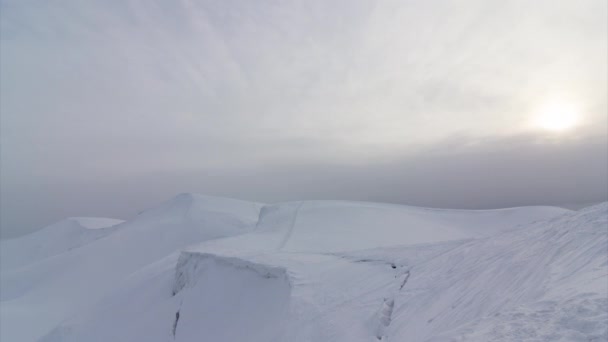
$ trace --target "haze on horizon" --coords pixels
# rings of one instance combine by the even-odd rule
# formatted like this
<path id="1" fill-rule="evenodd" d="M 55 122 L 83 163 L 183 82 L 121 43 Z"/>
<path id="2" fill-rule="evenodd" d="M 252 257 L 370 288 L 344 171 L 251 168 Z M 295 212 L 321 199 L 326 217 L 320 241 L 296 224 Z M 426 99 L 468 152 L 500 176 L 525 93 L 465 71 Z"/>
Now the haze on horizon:
<path id="1" fill-rule="evenodd" d="M 529 205 L 574 205 L 608 200 L 608 6 L 606 0 L 523 1 L 384 1 L 376 0 L 332 1 L 75 1 L 0 0 L 0 236 L 18 236 L 68 216 L 99 216 L 125 218 L 183 191 L 269 202 L 305 199 L 345 199 L 389 202 L 436 207 L 487 208 Z"/>

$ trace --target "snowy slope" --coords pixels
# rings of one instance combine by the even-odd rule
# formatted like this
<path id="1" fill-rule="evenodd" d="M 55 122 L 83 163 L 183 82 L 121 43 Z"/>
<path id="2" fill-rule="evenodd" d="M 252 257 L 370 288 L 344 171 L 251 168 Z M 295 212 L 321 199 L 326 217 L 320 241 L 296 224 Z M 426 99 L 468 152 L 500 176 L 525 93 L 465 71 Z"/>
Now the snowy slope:
<path id="1" fill-rule="evenodd" d="M 139 269 L 188 245 L 203 241 L 247 232 L 255 226 L 261 204 L 189 194 L 182 194 L 142 214 L 133 220 L 119 225 L 112 234 L 77 248 L 64 248 L 53 256 L 19 268 L 1 268 L 0 280 L 2 303 L 0 310 L 0 340 L 21 341 L 34 341 L 65 319 L 99 300 L 121 280 Z M 18 260 L 28 257 L 28 251 L 16 249 L 13 259 Z M 20 239 L 38 239 L 38 233 L 45 234 L 44 230 Z M 60 236 L 56 239 L 48 238 L 46 244 L 54 244 L 64 238 Z M 14 240 L 16 247 L 27 244 Z"/>
<path id="2" fill-rule="evenodd" d="M 408 336 L 415 341 L 537 341 L 605 341 L 608 337 L 608 204 L 604 203 L 578 212 L 565 214 L 557 218 L 528 226 L 519 230 L 465 243 L 440 256 L 412 266 L 412 275 L 407 288 L 397 294 L 395 308 L 395 323 L 390 326 L 387 336 Z M 453 338 L 430 339 L 442 335 Z M 569 317 L 559 316 L 570 310 Z M 591 305 L 586 305 L 584 301 L 591 301 Z"/>
<path id="3" fill-rule="evenodd" d="M 515 228 L 520 225 L 561 214 L 569 210 L 552 207 L 529 207 L 479 211 L 445 210 L 422 208 L 376 203 L 337 201 L 305 201 L 303 202 L 290 202 L 267 205 L 262 208 L 256 228 L 253 233 L 215 241 L 201 247 L 207 250 L 234 250 L 302 252 L 316 252 L 325 253 L 393 246 L 469 239 L 476 238 Z"/>
<path id="4" fill-rule="evenodd" d="M 122 223 L 122 220 L 103 218 L 75 217 L 66 219 L 46 227 L 34 233 L 18 238 L 4 240 L 0 240 L 0 264 L 2 269 L 10 269 L 22 266 L 85 245 L 110 234 L 117 229 L 116 225 Z"/>
<path id="5" fill-rule="evenodd" d="M 33 341 L 43 336 L 42 341 L 280 341 L 507 341 L 600 340 L 606 336 L 606 317 L 608 258 L 607 203 L 577 212 L 551 207 L 529 207 L 481 211 L 441 210 L 372 203 L 331 201 L 290 202 L 267 205 L 188 194 L 184 194 L 145 212 L 106 237 L 10 272 L 2 271 L 2 289 L 13 287 L 12 294 L 1 302 L 0 340 Z M 20 287 L 25 282 L 35 286 Z"/>

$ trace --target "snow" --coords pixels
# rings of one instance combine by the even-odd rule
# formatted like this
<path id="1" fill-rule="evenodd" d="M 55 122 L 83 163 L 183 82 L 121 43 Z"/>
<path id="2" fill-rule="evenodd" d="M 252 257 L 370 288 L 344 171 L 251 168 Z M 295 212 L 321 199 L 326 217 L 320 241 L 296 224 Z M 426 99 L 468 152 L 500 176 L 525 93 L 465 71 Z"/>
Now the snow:
<path id="1" fill-rule="evenodd" d="M 5 270 L 22 266 L 85 245 L 114 232 L 123 221 L 114 219 L 102 218 L 73 217 L 61 221 L 51 225 L 33 234 L 27 235 L 23 237 L 14 239 L 0 240 L 0 262 L 1 268 Z"/>
<path id="2" fill-rule="evenodd" d="M 552 207 L 528 207 L 478 211 L 432 209 L 363 202 L 329 201 L 284 202 L 269 205 L 185 193 L 109 230 L 95 239 L 73 238 L 87 232 L 47 228 L 11 242 L 25 247 L 38 236 L 45 236 L 54 251 L 29 258 L 32 249 L 11 250 L 13 260 L 30 259 L 26 264 L 13 261 L 10 268 L 1 269 L 0 341 L 246 341 L 255 342 L 354 341 L 604 341 L 608 336 L 608 202 L 578 211 Z M 65 235 L 74 242 L 61 245 Z"/>
<path id="3" fill-rule="evenodd" d="M 133 220 L 116 226 L 111 234 L 86 244 L 69 247 L 61 243 L 63 236 L 52 226 L 35 233 L 9 241 L 14 248 L 5 250 L 12 256 L 3 259 L 0 280 L 2 303 L 0 307 L 0 340 L 21 341 L 34 341 L 65 319 L 100 300 L 123 279 L 149 264 L 179 250 L 187 245 L 211 239 L 240 234 L 254 228 L 261 204 L 225 199 L 217 200 L 205 196 L 183 194 L 139 215 Z M 26 264 L 18 262 L 21 267 L 4 266 L 4 260 L 30 260 L 31 240 L 51 245 L 64 246 L 62 250 L 54 252 L 50 257 Z M 100 230 L 78 229 L 74 241 L 82 241 L 84 235 Z"/>
<path id="4" fill-rule="evenodd" d="M 89 229 L 99 229 L 111 227 L 119 224 L 124 222 L 124 220 L 121 220 L 109 218 L 104 218 L 82 217 L 72 217 L 67 220 L 75 221 L 84 228 Z"/>
<path id="5" fill-rule="evenodd" d="M 570 303 L 581 295 L 589 295 L 601 301 L 608 298 L 607 260 L 608 256 L 607 205 L 603 204 L 580 212 L 568 213 L 548 221 L 533 224 L 527 227 L 492 237 L 470 241 L 441 255 L 413 267 L 412 276 L 407 289 L 398 295 L 395 312 L 398 317 L 409 317 L 391 326 L 391 335 L 409 336 L 414 340 L 424 341 L 442 333 L 453 337 L 461 334 L 458 329 L 471 322 L 481 319 L 491 320 L 501 316 L 502 312 L 509 311 L 521 314 L 538 303 L 547 302 Z M 533 324 L 525 330 L 523 326 L 511 325 L 509 333 L 501 334 L 496 333 L 496 323 L 482 326 L 490 332 L 485 336 L 463 338 L 460 340 L 486 341 L 490 340 L 511 341 L 533 340 L 554 341 L 556 336 L 542 333 L 540 327 Z M 589 340 L 604 340 L 600 336 L 607 337 L 607 323 L 601 309 L 594 321 L 598 326 L 599 335 L 589 332 L 583 336 Z M 472 330 L 477 332 L 483 328 L 478 326 Z M 550 314 L 542 310 L 538 313 Z"/>

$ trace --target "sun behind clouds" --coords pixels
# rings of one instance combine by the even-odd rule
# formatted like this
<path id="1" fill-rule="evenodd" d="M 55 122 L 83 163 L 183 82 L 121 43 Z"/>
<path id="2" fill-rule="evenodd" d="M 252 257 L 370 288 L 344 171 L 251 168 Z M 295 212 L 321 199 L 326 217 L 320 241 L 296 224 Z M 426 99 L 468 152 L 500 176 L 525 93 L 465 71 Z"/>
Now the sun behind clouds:
<path id="1" fill-rule="evenodd" d="M 534 126 L 547 131 L 558 132 L 566 131 L 571 129 L 578 125 L 581 118 L 580 111 L 577 106 L 572 103 L 564 101 L 550 101 L 541 106 L 536 113 L 534 119 Z"/>

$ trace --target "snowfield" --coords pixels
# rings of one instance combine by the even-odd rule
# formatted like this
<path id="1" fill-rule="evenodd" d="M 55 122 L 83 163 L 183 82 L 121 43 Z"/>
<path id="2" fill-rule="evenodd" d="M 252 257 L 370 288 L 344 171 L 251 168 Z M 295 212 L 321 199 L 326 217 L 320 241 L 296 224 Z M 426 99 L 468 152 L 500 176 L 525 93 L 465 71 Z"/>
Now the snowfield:
<path id="1" fill-rule="evenodd" d="M 0 295 L 0 341 L 112 341 L 317 342 L 400 341 L 417 342 L 498 341 L 608 341 L 608 202 L 577 211 L 551 207 L 527 207 L 478 211 L 432 209 L 374 203 L 335 201 L 312 201 L 263 204 L 184 193 L 125 222 L 115 220 L 71 218 L 29 235 L 1 242 Z"/>

